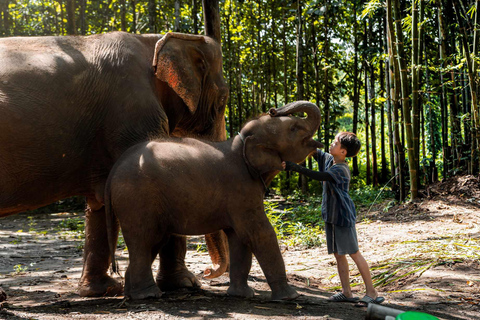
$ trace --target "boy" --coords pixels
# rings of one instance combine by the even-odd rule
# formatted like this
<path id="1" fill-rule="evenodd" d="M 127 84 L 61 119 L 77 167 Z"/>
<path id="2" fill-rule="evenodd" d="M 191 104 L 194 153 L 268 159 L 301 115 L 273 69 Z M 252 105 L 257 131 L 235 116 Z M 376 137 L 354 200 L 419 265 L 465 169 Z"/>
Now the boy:
<path id="1" fill-rule="evenodd" d="M 367 263 L 359 251 L 355 225 L 356 219 L 356 212 L 353 202 L 348 194 L 350 179 L 350 171 L 345 157 L 355 157 L 360 150 L 361 144 L 355 134 L 348 132 L 340 132 L 334 139 L 327 154 L 319 149 L 314 157 L 319 165 L 319 171 L 310 170 L 291 162 L 283 162 L 282 166 L 287 170 L 297 171 L 313 179 L 323 181 L 322 217 L 325 223 L 328 253 L 334 254 L 337 264 L 338 273 L 341 281 L 342 291 L 331 296 L 328 300 L 335 302 L 357 302 L 356 306 L 365 307 L 370 303 L 380 304 L 384 301 L 384 297 L 379 297 L 373 285 L 369 267 Z M 363 279 L 366 289 L 366 295 L 359 300 L 352 295 L 349 279 L 349 267 L 346 257 L 347 253 L 353 259 Z"/>

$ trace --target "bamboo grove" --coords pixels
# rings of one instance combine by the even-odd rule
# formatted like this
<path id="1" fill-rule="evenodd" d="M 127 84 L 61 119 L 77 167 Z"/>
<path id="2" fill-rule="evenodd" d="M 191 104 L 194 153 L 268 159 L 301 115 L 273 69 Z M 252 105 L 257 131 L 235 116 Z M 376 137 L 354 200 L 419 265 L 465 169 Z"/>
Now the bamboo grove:
<path id="1" fill-rule="evenodd" d="M 220 5 L 225 76 L 230 88 L 230 98 L 226 113 L 228 135 L 233 136 L 247 119 L 294 100 L 311 100 L 322 109 L 322 123 L 318 133 L 319 139 L 327 146 L 339 130 L 353 131 L 361 138 L 363 145 L 361 154 L 352 160 L 352 173 L 368 185 L 378 186 L 390 182 L 399 199 L 417 198 L 421 188 L 440 179 L 460 173 L 478 174 L 480 166 L 480 117 L 478 96 L 480 21 L 478 13 L 479 0 L 381 0 L 361 1 L 313 0 L 309 1 L 289 0 L 223 0 Z M 66 35 L 84 35 L 114 31 L 145 33 L 163 33 L 168 31 L 203 33 L 202 4 L 200 0 L 147 0 L 0 0 L 0 36 Z M 308 190 L 308 182 L 300 178 L 303 191 Z"/>

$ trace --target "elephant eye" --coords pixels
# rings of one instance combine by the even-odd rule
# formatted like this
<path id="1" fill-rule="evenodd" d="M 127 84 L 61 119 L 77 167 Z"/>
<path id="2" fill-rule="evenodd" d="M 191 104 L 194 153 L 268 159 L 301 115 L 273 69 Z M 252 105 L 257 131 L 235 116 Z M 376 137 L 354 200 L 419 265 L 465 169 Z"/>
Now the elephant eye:
<path id="1" fill-rule="evenodd" d="M 292 127 L 291 125 L 290 131 L 293 132 L 297 130 L 297 128 L 294 124 Z"/>
<path id="2" fill-rule="evenodd" d="M 206 70 L 206 65 L 204 60 L 203 59 L 199 59 L 197 63 L 197 64 L 201 70 L 201 71 L 205 72 Z"/>

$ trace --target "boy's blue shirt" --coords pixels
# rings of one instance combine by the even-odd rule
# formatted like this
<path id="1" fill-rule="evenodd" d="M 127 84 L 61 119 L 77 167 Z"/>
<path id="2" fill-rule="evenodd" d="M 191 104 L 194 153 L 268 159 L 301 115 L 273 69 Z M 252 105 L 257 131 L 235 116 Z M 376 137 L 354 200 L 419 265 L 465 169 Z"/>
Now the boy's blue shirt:
<path id="1" fill-rule="evenodd" d="M 319 171 L 324 172 L 328 172 L 336 182 L 323 181 L 322 211 L 322 217 L 324 221 L 330 223 L 344 227 L 350 227 L 355 225 L 356 219 L 356 212 L 354 204 L 348 192 L 351 176 L 349 167 L 347 163 L 334 164 L 334 159 L 332 155 L 317 149 L 317 153 L 313 155 L 319 166 Z"/>

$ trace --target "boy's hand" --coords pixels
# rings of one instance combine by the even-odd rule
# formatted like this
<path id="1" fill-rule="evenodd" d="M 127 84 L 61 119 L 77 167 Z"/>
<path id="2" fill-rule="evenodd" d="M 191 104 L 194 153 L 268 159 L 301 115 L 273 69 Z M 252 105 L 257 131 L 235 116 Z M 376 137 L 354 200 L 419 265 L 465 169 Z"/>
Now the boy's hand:
<path id="1" fill-rule="evenodd" d="M 281 164 L 284 171 L 286 168 L 286 162 L 284 161 L 282 161 L 282 164 Z"/>

